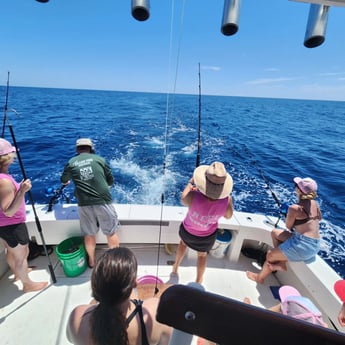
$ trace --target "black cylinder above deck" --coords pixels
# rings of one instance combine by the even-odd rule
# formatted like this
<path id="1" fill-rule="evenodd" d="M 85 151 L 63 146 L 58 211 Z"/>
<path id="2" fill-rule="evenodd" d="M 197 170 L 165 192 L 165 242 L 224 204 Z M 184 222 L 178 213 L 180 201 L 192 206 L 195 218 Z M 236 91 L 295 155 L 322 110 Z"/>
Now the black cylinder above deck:
<path id="1" fill-rule="evenodd" d="M 132 15 L 136 20 L 140 21 L 144 21 L 148 19 L 150 15 L 150 4 L 149 0 L 132 0 Z"/>

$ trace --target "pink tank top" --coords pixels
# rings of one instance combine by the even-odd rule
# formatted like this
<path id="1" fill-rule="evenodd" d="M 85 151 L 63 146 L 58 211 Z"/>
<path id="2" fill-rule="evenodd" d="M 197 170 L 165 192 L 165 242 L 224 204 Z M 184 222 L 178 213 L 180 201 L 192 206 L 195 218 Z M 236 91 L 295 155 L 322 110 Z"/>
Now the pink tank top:
<path id="1" fill-rule="evenodd" d="M 24 198 L 20 207 L 16 213 L 11 217 L 7 217 L 3 212 L 0 208 L 0 226 L 4 226 L 22 223 L 26 221 L 26 212 L 25 201 Z M 14 186 L 15 186 L 15 190 L 18 191 L 20 184 L 15 181 L 11 175 L 4 174 L 0 173 L 0 179 L 6 179 L 4 178 L 11 180 Z"/>
<path id="2" fill-rule="evenodd" d="M 224 198 L 225 199 L 213 200 L 211 201 L 200 192 L 196 191 L 194 195 L 192 203 L 184 220 L 183 221 L 183 226 L 190 234 L 201 237 L 208 236 L 215 232 L 218 226 L 218 221 L 226 212 L 228 205 L 228 197 Z"/>

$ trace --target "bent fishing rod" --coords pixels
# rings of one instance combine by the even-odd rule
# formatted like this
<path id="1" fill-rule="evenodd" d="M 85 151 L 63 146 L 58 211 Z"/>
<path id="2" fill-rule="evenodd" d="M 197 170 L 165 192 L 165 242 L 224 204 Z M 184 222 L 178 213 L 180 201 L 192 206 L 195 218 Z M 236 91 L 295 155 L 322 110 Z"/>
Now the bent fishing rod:
<path id="1" fill-rule="evenodd" d="M 244 151 L 245 150 L 252 160 L 252 164 L 255 166 L 264 182 L 266 183 L 266 187 L 270 192 L 279 209 L 279 215 L 277 220 L 274 226 L 276 227 L 278 224 L 280 220 L 282 215 L 286 216 L 288 208 L 288 205 L 285 203 L 282 204 L 272 189 L 269 182 L 265 176 L 264 175 L 262 170 L 257 164 L 256 160 L 253 159 L 253 156 L 247 148 L 245 147 Z"/>
<path id="2" fill-rule="evenodd" d="M 40 236 L 44 250 L 45 256 L 47 257 L 48 261 L 48 266 L 53 283 L 56 283 L 56 278 L 49 255 L 47 249 L 40 222 L 34 205 L 34 202 L 31 191 L 30 189 L 27 193 L 28 196 L 34 213 L 36 226 Z M 27 177 L 24 167 L 19 150 L 12 125 L 8 119 L 7 114 L 7 109 L 5 109 L 4 119 L 4 123 L 8 122 L 8 125 L 16 152 L 17 157 L 21 170 L 23 177 L 24 181 L 25 179 L 26 181 Z M 7 88 L 6 95 L 8 95 L 9 81 L 9 72 L 8 75 Z"/>

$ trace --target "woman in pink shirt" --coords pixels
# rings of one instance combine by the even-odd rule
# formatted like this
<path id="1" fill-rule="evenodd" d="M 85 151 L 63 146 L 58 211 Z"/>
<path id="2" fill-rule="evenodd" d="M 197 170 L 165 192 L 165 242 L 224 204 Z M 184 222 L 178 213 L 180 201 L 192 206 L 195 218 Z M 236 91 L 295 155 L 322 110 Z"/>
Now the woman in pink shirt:
<path id="1" fill-rule="evenodd" d="M 20 279 L 23 285 L 23 291 L 27 292 L 40 290 L 47 286 L 48 282 L 35 282 L 30 279 L 28 275 L 28 268 L 27 257 L 29 253 L 29 237 L 26 225 L 25 193 L 31 189 L 31 182 L 29 179 L 23 180 L 19 185 L 9 173 L 9 167 L 14 161 L 16 149 L 5 139 L 0 138 L 0 238 L 6 249 L 6 258 L 8 264 L 16 278 Z"/>
<path id="2" fill-rule="evenodd" d="M 193 177 L 189 181 L 181 195 L 181 201 L 183 205 L 188 206 L 188 212 L 180 227 L 179 233 L 181 240 L 177 249 L 175 262 L 173 266 L 173 273 L 177 274 L 179 266 L 185 254 L 187 247 L 197 251 L 197 272 L 196 283 L 202 283 L 204 273 L 206 268 L 207 252 L 212 249 L 216 239 L 217 234 L 218 220 L 222 217 L 231 218 L 233 214 L 233 207 L 231 193 L 233 186 L 233 182 L 232 178 L 227 172 L 222 162 L 213 162 L 210 166 L 204 165 L 197 167 L 194 171 Z"/>

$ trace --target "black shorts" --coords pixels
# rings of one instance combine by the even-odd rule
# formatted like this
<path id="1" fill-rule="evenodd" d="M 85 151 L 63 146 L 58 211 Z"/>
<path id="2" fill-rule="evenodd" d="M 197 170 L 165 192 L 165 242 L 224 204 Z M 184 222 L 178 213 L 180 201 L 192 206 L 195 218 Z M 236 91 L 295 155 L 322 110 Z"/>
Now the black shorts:
<path id="1" fill-rule="evenodd" d="M 18 244 L 25 245 L 29 243 L 29 237 L 27 228 L 25 223 L 19 223 L 21 224 L 17 224 L 0 227 L 0 238 L 1 238 L 6 241 L 8 245 L 12 248 L 15 248 Z"/>
<path id="2" fill-rule="evenodd" d="M 180 237 L 185 244 L 192 249 L 197 251 L 200 252 L 207 252 L 211 250 L 216 240 L 217 233 L 217 229 L 213 234 L 204 237 L 198 236 L 193 235 L 186 231 L 183 225 L 183 223 L 182 222 L 180 226 L 179 233 Z"/>

